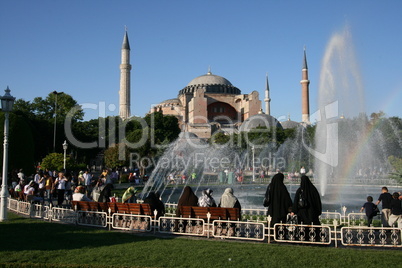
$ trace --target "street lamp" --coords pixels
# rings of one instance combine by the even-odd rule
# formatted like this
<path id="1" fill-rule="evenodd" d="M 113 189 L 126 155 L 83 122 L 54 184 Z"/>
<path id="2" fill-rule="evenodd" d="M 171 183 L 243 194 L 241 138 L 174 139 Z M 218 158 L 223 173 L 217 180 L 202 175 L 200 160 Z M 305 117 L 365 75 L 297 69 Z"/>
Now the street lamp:
<path id="1" fill-rule="evenodd" d="M 67 141 L 66 143 L 66 139 L 63 144 L 62 144 L 64 152 L 64 163 L 63 168 L 64 166 L 64 171 L 66 171 L 66 153 L 68 146 Z"/>
<path id="2" fill-rule="evenodd" d="M 56 143 L 56 126 L 57 110 L 57 96 L 64 93 L 62 92 L 53 91 L 52 94 L 56 95 L 55 96 L 55 101 L 54 118 L 54 141 L 53 143 L 54 151 L 55 153 Z"/>
<path id="3" fill-rule="evenodd" d="M 1 106 L 2 110 L 5 114 L 4 128 L 3 163 L 2 183 L 1 196 L 0 220 L 3 221 L 7 220 L 7 204 L 8 188 L 7 183 L 8 177 L 7 179 L 8 168 L 7 170 L 8 164 L 8 141 L 9 119 L 9 112 L 12 110 L 15 99 L 15 97 L 11 96 L 9 87 L 7 87 L 5 95 L 1 97 Z"/>
<path id="4" fill-rule="evenodd" d="M 253 144 L 252 149 L 252 170 L 253 168 L 252 175 L 252 181 L 255 182 L 255 158 L 254 160 L 255 154 L 255 149 Z"/>

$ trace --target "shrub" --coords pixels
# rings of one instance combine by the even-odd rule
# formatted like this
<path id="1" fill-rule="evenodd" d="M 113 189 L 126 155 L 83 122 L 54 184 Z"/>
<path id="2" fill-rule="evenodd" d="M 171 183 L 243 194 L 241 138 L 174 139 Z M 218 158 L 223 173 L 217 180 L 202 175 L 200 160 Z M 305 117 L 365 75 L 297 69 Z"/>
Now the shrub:
<path id="1" fill-rule="evenodd" d="M 129 174 L 122 174 L 120 177 L 120 182 L 123 183 L 127 183 L 128 181 Z"/>

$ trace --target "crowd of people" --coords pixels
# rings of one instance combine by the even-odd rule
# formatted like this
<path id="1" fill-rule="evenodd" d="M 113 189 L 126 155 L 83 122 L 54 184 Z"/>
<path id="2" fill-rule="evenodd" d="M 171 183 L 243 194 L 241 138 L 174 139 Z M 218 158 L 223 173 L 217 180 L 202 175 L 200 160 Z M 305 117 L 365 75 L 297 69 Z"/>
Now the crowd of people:
<path id="1" fill-rule="evenodd" d="M 373 203 L 373 196 L 367 196 L 367 201 L 362 207 L 360 211 L 363 212 L 364 210 L 367 218 L 368 226 L 372 225 L 373 218 L 378 215 L 379 211 L 377 207 L 382 202 L 382 225 L 385 227 L 389 227 L 397 224 L 398 228 L 402 228 L 402 196 L 400 192 L 395 192 L 391 195 L 388 191 L 388 187 L 382 187 L 382 192 L 379 197 L 376 203 Z"/>
<path id="2" fill-rule="evenodd" d="M 18 183 L 13 181 L 13 186 L 10 190 L 10 196 L 26 201 L 53 204 L 54 200 L 58 206 L 71 204 L 72 200 L 79 201 L 116 202 L 111 195 L 116 176 L 112 171 L 105 169 L 96 179 L 88 170 L 81 171 L 77 174 L 70 172 L 43 171 L 39 170 L 31 179 L 27 179 L 22 170 L 17 173 Z M 284 174 L 279 172 L 273 176 L 264 196 L 263 206 L 268 207 L 267 213 L 271 218 L 271 225 L 278 223 L 307 224 L 320 225 L 319 217 L 322 212 L 322 206 L 320 194 L 307 175 L 303 173 L 300 180 L 300 187 L 297 189 L 293 201 L 284 183 Z M 398 228 L 402 228 L 402 194 L 397 192 L 390 194 L 387 187 L 383 187 L 378 200 L 373 204 L 373 196 L 368 196 L 360 211 L 365 211 L 368 227 L 372 224 L 374 217 L 380 213 L 377 205 L 382 204 L 382 225 L 386 227 L 397 224 Z M 201 196 L 197 197 L 190 186 L 185 186 L 179 199 L 176 213 L 177 217 L 182 215 L 181 206 L 215 207 L 236 208 L 242 209 L 239 200 L 233 193 L 233 188 L 226 188 L 219 201 L 215 201 L 213 197 L 213 190 L 209 188 L 202 191 Z M 165 214 L 165 208 L 158 192 L 150 192 L 143 203 L 149 203 L 152 210 L 158 210 L 158 217 Z M 137 203 L 136 195 L 137 189 L 131 185 L 124 193 L 122 197 L 122 203 Z"/>
<path id="3" fill-rule="evenodd" d="M 176 213 L 176 216 L 182 216 L 181 206 L 186 206 L 212 207 L 236 208 L 241 210 L 241 206 L 236 196 L 234 196 L 232 188 L 226 188 L 220 199 L 219 203 L 217 204 L 212 196 L 213 190 L 209 189 L 209 188 L 202 191 L 202 195 L 198 198 L 195 194 L 190 186 L 185 186 L 181 195 L 178 201 Z"/>
<path id="4" fill-rule="evenodd" d="M 65 205 L 71 205 L 71 200 L 78 201 L 92 200 L 102 202 L 109 202 L 115 179 L 114 171 L 105 169 L 96 179 L 88 170 L 80 171 L 77 175 L 73 172 L 38 170 L 34 176 L 26 177 L 21 168 L 17 174 L 18 179 L 12 181 L 12 186 L 9 190 L 11 196 L 20 200 L 60 206 Z"/>
<path id="5" fill-rule="evenodd" d="M 265 195 L 263 205 L 269 209 L 267 213 L 271 218 L 271 226 L 277 223 L 304 224 L 320 225 L 319 217 L 322 212 L 322 208 L 321 197 L 317 189 L 306 175 L 301 175 L 300 185 L 295 194 L 293 202 L 284 183 L 284 175 L 280 172 L 273 176 L 271 182 L 268 186 Z M 402 197 L 401 193 L 395 192 L 391 195 L 388 191 L 388 187 L 382 187 L 382 192 L 376 203 L 373 203 L 373 197 L 368 195 L 367 200 L 362 207 L 360 211 L 365 211 L 368 227 L 372 224 L 373 219 L 379 212 L 377 205 L 382 204 L 382 226 L 387 227 L 398 225 L 398 228 L 402 228 Z"/>

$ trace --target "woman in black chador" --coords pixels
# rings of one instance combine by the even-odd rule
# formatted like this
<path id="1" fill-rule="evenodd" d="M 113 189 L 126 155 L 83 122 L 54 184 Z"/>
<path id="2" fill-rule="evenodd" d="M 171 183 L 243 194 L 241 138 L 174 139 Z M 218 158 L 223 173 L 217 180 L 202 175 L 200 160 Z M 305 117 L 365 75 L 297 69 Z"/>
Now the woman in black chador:
<path id="1" fill-rule="evenodd" d="M 144 199 L 144 203 L 145 203 L 149 204 L 151 209 L 152 215 L 154 215 L 154 210 L 157 210 L 157 214 L 156 217 L 157 219 L 165 214 L 165 207 L 163 203 L 160 199 L 159 193 L 151 192 L 150 192 L 147 197 L 147 198 Z"/>
<path id="2" fill-rule="evenodd" d="M 322 212 L 322 205 L 320 195 L 318 191 L 307 176 L 301 176 L 301 181 L 300 188 L 296 191 L 293 208 L 298 217 L 300 223 L 307 224 L 320 225 L 319 217 Z"/>
<path id="3" fill-rule="evenodd" d="M 281 173 L 277 173 L 272 179 L 269 185 L 265 194 L 264 206 L 268 208 L 268 215 L 272 217 L 271 225 L 282 222 L 285 223 L 289 208 L 292 207 L 292 201 L 288 191 L 284 183 L 284 175 Z"/>
<path id="4" fill-rule="evenodd" d="M 186 186 L 183 190 L 183 191 L 178 201 L 176 216 L 178 216 L 182 215 L 181 207 L 184 206 L 197 206 L 198 204 L 198 198 L 194 193 L 190 186 Z"/>

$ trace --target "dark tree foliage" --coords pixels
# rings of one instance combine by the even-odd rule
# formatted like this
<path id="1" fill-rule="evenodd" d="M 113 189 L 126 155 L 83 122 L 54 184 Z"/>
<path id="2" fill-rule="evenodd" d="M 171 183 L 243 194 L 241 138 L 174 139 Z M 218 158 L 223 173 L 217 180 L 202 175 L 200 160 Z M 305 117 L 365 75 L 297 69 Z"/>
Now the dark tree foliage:
<path id="1" fill-rule="evenodd" d="M 33 173 L 35 169 L 35 161 L 34 157 L 35 147 L 35 142 L 31 127 L 27 119 L 19 115 L 13 114 L 15 113 L 10 113 L 9 115 L 8 152 L 8 168 L 10 172 L 16 169 L 24 169 L 26 175 L 29 175 Z M 0 118 L 0 138 L 3 142 L 4 138 L 4 113 L 1 113 Z M 3 159 L 3 146 L 2 146 L 0 158 L 2 163 Z"/>

